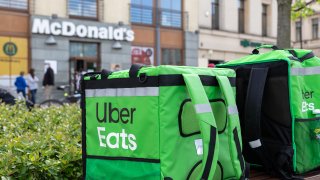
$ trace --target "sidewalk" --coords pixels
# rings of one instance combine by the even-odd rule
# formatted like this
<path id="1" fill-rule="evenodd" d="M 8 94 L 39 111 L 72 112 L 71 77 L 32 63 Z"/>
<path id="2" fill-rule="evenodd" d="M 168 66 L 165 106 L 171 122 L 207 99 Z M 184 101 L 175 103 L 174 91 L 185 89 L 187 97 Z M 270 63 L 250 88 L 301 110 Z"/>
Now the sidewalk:
<path id="1" fill-rule="evenodd" d="M 253 180 L 279 180 L 280 178 L 273 177 L 269 175 L 262 171 L 254 169 L 253 168 L 250 172 L 250 178 L 248 179 Z M 316 170 L 305 174 L 301 177 L 304 177 L 305 180 L 319 180 L 320 178 L 320 169 L 318 169 Z"/>

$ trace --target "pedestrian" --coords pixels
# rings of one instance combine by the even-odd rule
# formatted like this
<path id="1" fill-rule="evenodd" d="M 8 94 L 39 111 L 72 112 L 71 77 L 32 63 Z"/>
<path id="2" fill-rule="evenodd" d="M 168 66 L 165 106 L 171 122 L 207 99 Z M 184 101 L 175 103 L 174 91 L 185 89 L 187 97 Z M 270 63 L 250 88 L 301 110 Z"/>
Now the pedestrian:
<path id="1" fill-rule="evenodd" d="M 15 85 L 17 89 L 17 93 L 20 94 L 18 93 L 22 93 L 23 97 L 26 98 L 26 92 L 25 92 L 27 85 L 26 80 L 24 78 L 24 73 L 22 70 L 20 73 L 20 76 L 17 77 L 15 81 Z"/>
<path id="2" fill-rule="evenodd" d="M 50 99 L 51 97 L 52 89 L 54 85 L 54 72 L 52 68 L 51 68 L 49 64 L 48 67 L 44 75 L 43 81 L 44 91 L 45 99 Z"/>
<path id="3" fill-rule="evenodd" d="M 39 81 L 38 77 L 36 77 L 34 72 L 36 71 L 34 69 L 30 69 L 29 71 L 29 75 L 27 77 L 27 82 L 29 89 L 29 90 L 31 97 L 31 101 L 32 101 L 34 105 L 36 101 L 36 95 L 38 87 L 38 81 Z"/>
<path id="4" fill-rule="evenodd" d="M 114 72 L 122 70 L 121 69 L 121 68 L 119 64 L 115 64 L 114 68 L 113 69 Z"/>
<path id="5" fill-rule="evenodd" d="M 81 72 L 76 71 L 74 75 L 74 79 L 75 93 L 78 93 L 80 90 L 80 84 L 81 76 Z"/>
<path id="6" fill-rule="evenodd" d="M 208 66 L 210 68 L 214 68 L 215 66 L 215 64 L 213 63 L 209 63 Z"/>

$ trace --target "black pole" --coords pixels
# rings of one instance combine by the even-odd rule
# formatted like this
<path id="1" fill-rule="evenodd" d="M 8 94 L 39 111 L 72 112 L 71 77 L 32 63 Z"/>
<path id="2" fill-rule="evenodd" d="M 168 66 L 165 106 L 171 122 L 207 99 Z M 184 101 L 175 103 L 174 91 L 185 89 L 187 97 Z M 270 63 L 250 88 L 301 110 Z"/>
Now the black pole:
<path id="1" fill-rule="evenodd" d="M 160 35 L 160 29 L 161 17 L 160 4 L 160 0 L 155 0 L 156 6 L 155 4 L 155 9 L 156 13 L 155 11 L 156 17 L 155 16 L 156 23 L 155 21 L 156 25 L 156 64 L 154 65 L 160 65 L 161 52 Z"/>
<path id="2" fill-rule="evenodd" d="M 300 33 L 299 31 L 300 35 L 300 49 L 303 49 L 303 45 L 302 34 L 302 22 L 303 18 L 302 20 L 302 15 L 300 15 Z"/>
<path id="3" fill-rule="evenodd" d="M 12 85 L 12 57 L 13 56 L 9 55 L 9 86 L 11 89 Z M 10 36 L 9 42 L 12 43 L 12 40 Z"/>

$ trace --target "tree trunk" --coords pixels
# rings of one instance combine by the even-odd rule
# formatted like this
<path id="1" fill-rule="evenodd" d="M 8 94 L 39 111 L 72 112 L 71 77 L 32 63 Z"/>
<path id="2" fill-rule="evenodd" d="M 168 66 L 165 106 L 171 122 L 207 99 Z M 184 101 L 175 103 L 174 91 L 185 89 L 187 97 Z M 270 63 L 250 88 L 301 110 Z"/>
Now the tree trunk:
<path id="1" fill-rule="evenodd" d="M 277 0 L 278 4 L 278 17 L 277 36 L 277 46 L 280 48 L 290 48 L 291 46 L 291 8 L 292 0 Z"/>

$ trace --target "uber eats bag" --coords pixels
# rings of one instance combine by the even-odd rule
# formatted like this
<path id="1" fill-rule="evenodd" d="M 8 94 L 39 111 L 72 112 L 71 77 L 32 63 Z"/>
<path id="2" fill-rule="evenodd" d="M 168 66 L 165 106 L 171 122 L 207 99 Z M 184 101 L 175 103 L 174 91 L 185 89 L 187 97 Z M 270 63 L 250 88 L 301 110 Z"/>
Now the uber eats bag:
<path id="1" fill-rule="evenodd" d="M 172 179 L 176 180 L 195 179 L 242 179 L 245 166 L 241 152 L 241 136 L 237 110 L 234 97 L 235 71 L 228 69 L 216 69 L 172 66 L 144 67 L 133 65 L 130 70 L 114 72 L 110 74 L 87 74 L 82 82 L 83 96 L 82 108 L 83 122 L 83 169 L 85 179 Z"/>
<path id="2" fill-rule="evenodd" d="M 272 48 L 272 51 L 265 53 L 259 53 L 259 48 L 255 49 L 252 54 L 237 60 L 230 61 L 219 66 L 231 68 L 235 70 L 237 75 L 236 86 L 236 98 L 241 125 L 244 149 L 243 153 L 246 161 L 254 164 L 263 165 L 269 172 L 275 172 L 288 179 L 294 178 L 293 173 L 301 174 L 320 166 L 320 119 L 319 115 L 320 111 L 320 59 L 314 56 L 310 50 L 302 50 L 298 49 L 286 50 L 279 50 L 275 46 L 265 45 L 261 48 Z"/>

